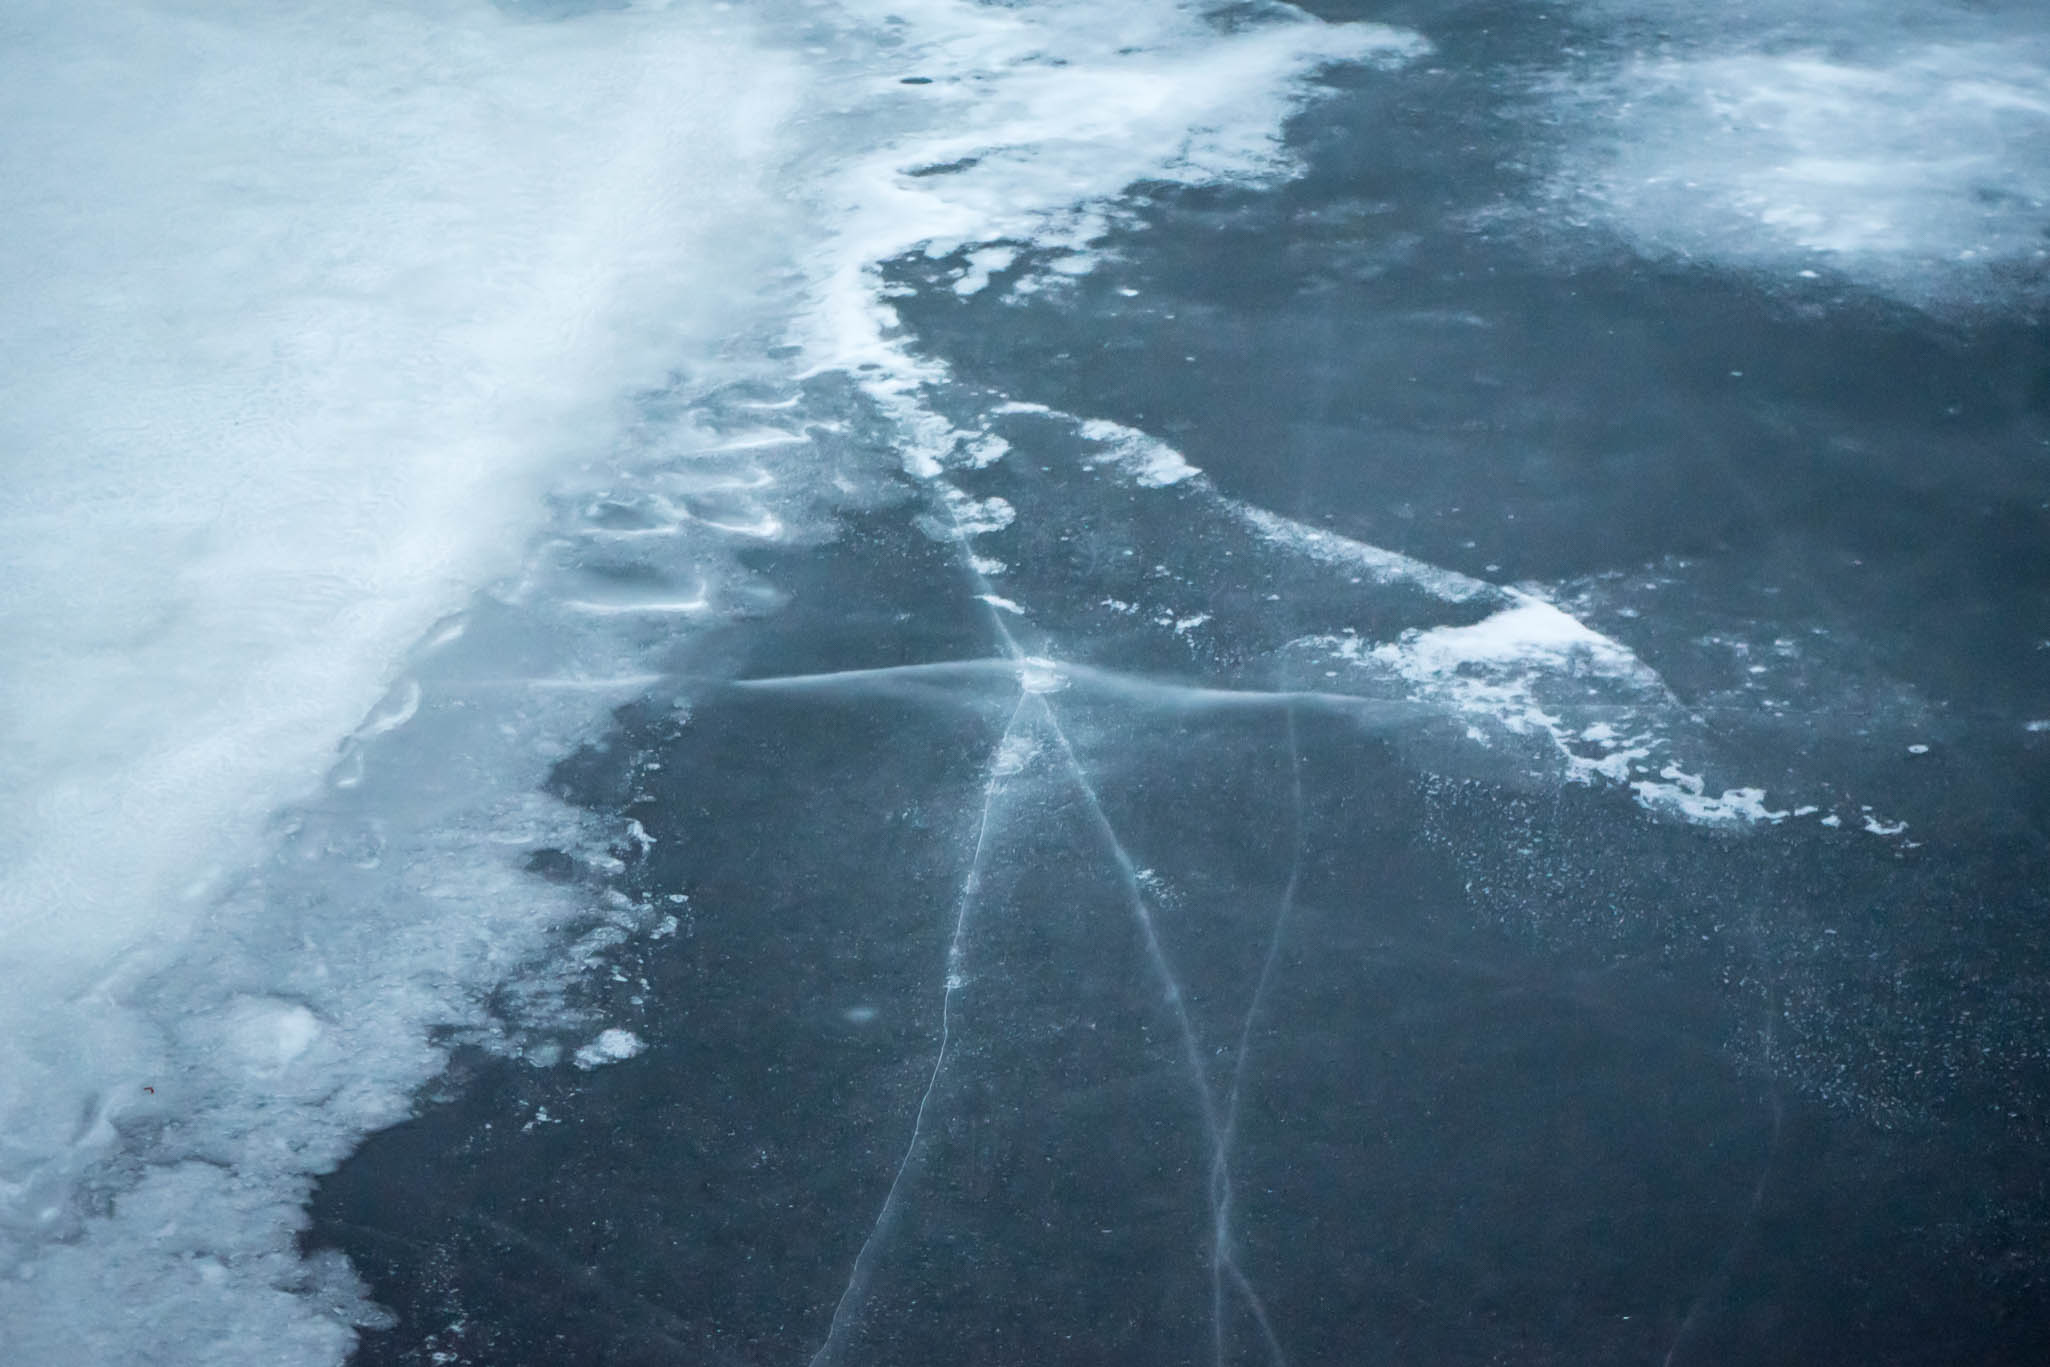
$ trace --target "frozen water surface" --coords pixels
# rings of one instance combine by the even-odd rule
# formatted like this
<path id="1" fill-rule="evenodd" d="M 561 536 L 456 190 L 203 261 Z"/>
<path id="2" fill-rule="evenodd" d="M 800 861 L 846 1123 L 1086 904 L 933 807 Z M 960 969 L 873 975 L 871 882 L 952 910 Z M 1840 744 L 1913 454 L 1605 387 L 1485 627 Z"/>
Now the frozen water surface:
<path id="1" fill-rule="evenodd" d="M 2050 1354 L 2044 689 L 2050 688 L 2044 31 L 2028 5 L 1757 4 L 1710 14 L 1641 0 L 1283 5 L 484 3 L 29 3 L 0 18 L 0 363 L 0 1039 L 0 1345 L 34 1363 L 2024 1362 Z"/>

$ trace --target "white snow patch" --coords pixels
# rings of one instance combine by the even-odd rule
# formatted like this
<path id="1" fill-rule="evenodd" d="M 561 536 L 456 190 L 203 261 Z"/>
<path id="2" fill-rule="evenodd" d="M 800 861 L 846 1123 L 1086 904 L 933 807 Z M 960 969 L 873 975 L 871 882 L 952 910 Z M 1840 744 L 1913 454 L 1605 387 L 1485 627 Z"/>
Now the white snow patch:
<path id="1" fill-rule="evenodd" d="M 1527 589 L 1484 589 L 1503 605 L 1474 624 L 1409 630 L 1395 641 L 1371 645 L 1354 633 L 1305 639 L 1294 646 L 1312 646 L 1374 678 L 1400 680 L 1407 694 L 1465 718 L 1464 735 L 1475 744 L 1489 747 L 1510 736 L 1550 752 L 1566 780 L 1579 783 L 1607 782 L 1627 787 L 1641 805 L 1657 813 L 1707 825 L 1730 826 L 1782 821 L 1790 812 L 1769 805 L 1761 787 L 1730 787 L 1711 795 L 1703 777 L 1661 757 L 1673 744 L 1662 728 L 1682 715 L 1657 674 L 1627 648 Z M 1598 720 L 1575 725 L 1573 714 L 1591 707 L 1605 714 Z"/>
<path id="2" fill-rule="evenodd" d="M 1234 502 L 1228 505 L 1246 525 L 1270 542 L 1292 548 L 1323 563 L 1358 569 L 1377 583 L 1409 583 L 1445 601 L 1461 602 L 1501 592 L 1484 581 L 1308 525 L 1252 505 Z"/>
<path id="3" fill-rule="evenodd" d="M 1718 797 L 1704 795 L 1699 777 L 1687 775 L 1679 782 L 1656 783 L 1641 779 L 1631 785 L 1642 804 L 1655 811 L 1668 811 L 1700 824 L 1729 825 L 1779 821 L 1789 815 L 1787 811 L 1770 808 L 1765 803 L 1765 790 L 1751 787 L 1725 789 Z"/>
<path id="4" fill-rule="evenodd" d="M 1883 18 L 1832 52 L 1820 32 L 1808 46 L 1784 34 L 1769 46 L 1746 50 L 1733 38 L 1629 62 L 1605 78 L 1579 79 L 1560 101 L 1581 111 L 1588 143 L 1566 174 L 1575 203 L 1596 207 L 1649 250 L 1773 267 L 1814 279 L 1818 264 L 1918 300 L 1996 286 L 2001 272 L 2050 260 L 2041 232 L 2050 197 L 2050 37 L 2040 27 L 1995 38 L 1963 28 L 1930 40 L 1879 33 Z"/>
<path id="5" fill-rule="evenodd" d="M 967 255 L 967 269 L 963 275 L 952 287 L 954 293 L 963 297 L 969 297 L 979 293 L 988 287 L 993 274 L 1009 268 L 1017 258 L 1017 249 L 1009 245 L 995 245 L 972 250 Z"/>
<path id="6" fill-rule="evenodd" d="M 573 1063 L 580 1069 L 588 1070 L 634 1057 L 645 1051 L 647 1045 L 635 1032 L 621 1028 L 608 1028 L 574 1052 Z"/>
<path id="7" fill-rule="evenodd" d="M 324 1034 L 320 1021 L 311 1010 L 301 1004 L 274 1000 L 244 998 L 231 1004 L 220 1020 L 219 1039 L 244 1066 L 259 1074 L 273 1074 L 283 1070 L 304 1056 Z"/>
<path id="8" fill-rule="evenodd" d="M 982 469 L 1002 459 L 1011 449 L 1009 441 L 996 434 L 984 434 L 964 444 L 964 450 L 971 468 Z"/>
<path id="9" fill-rule="evenodd" d="M 1105 448 L 1098 461 L 1115 464 L 1144 487 L 1166 487 L 1197 477 L 1201 472 L 1172 447 L 1141 431 L 1104 419 L 1089 419 L 1078 424 L 1078 431 L 1086 439 L 1100 444 Z"/>
<path id="10" fill-rule="evenodd" d="M 930 535 L 941 542 L 951 542 L 998 532 L 1010 526 L 1016 519 L 1016 510 L 1007 500 L 996 496 L 978 500 L 948 486 L 944 488 L 944 502 L 948 515 L 946 520 L 929 519 L 923 524 Z"/>
<path id="11" fill-rule="evenodd" d="M 1492 670 L 1576 669 L 1656 687 L 1656 675 L 1623 646 L 1592 629 L 1553 604 L 1521 591 L 1509 590 L 1510 605 L 1473 624 L 1406 633 L 1400 646 L 1383 648 L 1381 653 L 1413 678 L 1442 679 Z"/>

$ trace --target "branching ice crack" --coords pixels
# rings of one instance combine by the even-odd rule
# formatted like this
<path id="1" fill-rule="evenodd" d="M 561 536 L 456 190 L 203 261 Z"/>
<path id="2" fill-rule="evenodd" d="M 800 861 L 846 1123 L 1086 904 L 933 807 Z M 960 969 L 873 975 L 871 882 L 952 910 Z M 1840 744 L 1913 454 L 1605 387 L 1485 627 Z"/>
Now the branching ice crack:
<path id="1" fill-rule="evenodd" d="M 1036 699 L 1063 759 L 1121 875 L 1133 915 L 1141 930 L 1150 962 L 1173 1013 L 1212 1159 L 1209 1199 L 1213 1228 L 1213 1333 L 1219 1367 L 1223 1361 L 1223 1283 L 1228 1280 L 1258 1322 L 1273 1362 L 1284 1365 L 1287 1360 L 1261 1298 L 1237 1263 L 1230 1241 L 1229 1150 L 1245 1053 L 1253 1022 L 1278 957 L 1283 930 L 1299 884 L 1303 841 L 1303 799 L 1294 710 L 1298 702 L 1390 711 L 1409 717 L 1417 709 L 1348 696 L 1223 689 L 1167 684 L 1064 663 L 1052 666 L 1062 674 L 1141 694 L 1150 702 L 1184 706 L 1284 705 L 1293 785 L 1295 839 L 1292 866 L 1260 976 L 1242 1026 L 1226 1111 L 1223 1117 L 1204 1065 L 1202 1046 L 1181 985 L 1161 939 L 1136 864 L 1115 827 L 1049 696 L 1034 682 L 1052 663 L 1028 658 L 1004 616 L 993 607 L 988 610 L 993 630 L 1027 691 L 1020 704 Z M 977 597 L 988 603 L 995 592 L 972 552 L 967 531 L 955 518 L 955 539 L 962 563 L 976 582 Z"/>
<path id="2" fill-rule="evenodd" d="M 1211 1156 L 1208 1195 L 1212 1218 L 1213 1335 L 1219 1367 L 1225 1358 L 1224 1289 L 1228 1283 L 1258 1323 L 1273 1363 L 1285 1367 L 1286 1357 L 1263 1302 L 1236 1260 L 1231 1244 L 1230 1148 L 1235 1129 L 1244 1064 L 1255 1020 L 1275 969 L 1303 870 L 1304 811 L 1295 708 L 1306 704 L 1406 719 L 1419 708 L 1338 694 L 1213 688 L 1154 680 L 1029 656 L 1001 611 L 990 603 L 996 595 L 969 547 L 969 532 L 954 518 L 954 539 L 987 613 L 1000 656 L 743 680 L 736 687 L 785 691 L 873 687 L 885 689 L 1007 677 L 1020 689 L 989 765 L 973 854 L 957 903 L 942 994 L 940 1039 L 935 1061 L 914 1116 L 912 1131 L 887 1193 L 838 1300 L 824 1341 L 810 1359 L 810 1367 L 830 1367 L 839 1361 L 897 1213 L 901 1192 L 922 1147 L 927 1115 L 953 1048 L 953 1005 L 962 983 L 963 946 L 975 902 L 981 890 L 995 807 L 1008 777 L 1001 763 L 1030 707 L 1043 721 L 1120 875 L 1150 963 L 1173 1014 Z M 1153 704 L 1195 709 L 1248 706 L 1283 706 L 1293 785 L 1293 859 L 1263 964 L 1241 1025 L 1228 1094 L 1221 1106 L 1205 1069 L 1201 1041 L 1148 901 L 1137 864 L 1121 839 L 1048 694 L 1057 683 L 1071 679 L 1138 696 Z"/>

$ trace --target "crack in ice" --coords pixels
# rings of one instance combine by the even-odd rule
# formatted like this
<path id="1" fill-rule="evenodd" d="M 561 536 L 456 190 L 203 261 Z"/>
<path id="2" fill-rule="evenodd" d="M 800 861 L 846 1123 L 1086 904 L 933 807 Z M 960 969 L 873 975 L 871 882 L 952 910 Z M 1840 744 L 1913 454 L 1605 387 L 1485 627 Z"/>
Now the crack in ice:
<path id="1" fill-rule="evenodd" d="M 1239 1266 L 1232 1245 L 1231 1218 L 1233 1194 L 1229 1151 L 1235 1138 L 1246 1060 L 1250 1051 L 1253 1028 L 1272 979 L 1300 885 L 1305 852 L 1306 826 L 1300 750 L 1294 706 L 1284 712 L 1291 775 L 1292 831 L 1290 870 L 1278 905 L 1262 967 L 1241 1023 L 1226 1100 L 1222 1130 L 1213 1159 L 1211 1184 L 1214 1219 L 1212 1259 L 1212 1304 L 1215 1363 L 1223 1367 L 1225 1356 L 1223 1285 L 1227 1275 L 1241 1292 L 1262 1333 L 1273 1363 L 1285 1367 L 1288 1358 L 1261 1300 Z"/>
<path id="2" fill-rule="evenodd" d="M 1076 789 L 1080 792 L 1122 878 L 1132 913 L 1141 931 L 1149 961 L 1172 1012 L 1213 1159 L 1208 1194 L 1212 1220 L 1213 1317 L 1219 1367 L 1223 1362 L 1221 1281 L 1228 1276 L 1260 1326 L 1274 1362 L 1285 1365 L 1286 1358 L 1262 1301 L 1231 1252 L 1229 1231 L 1230 1187 L 1228 1158 L 1246 1042 L 1279 951 L 1280 937 L 1300 881 L 1303 814 L 1299 751 L 1296 745 L 1293 697 L 1280 693 L 1188 688 L 1136 681 L 1177 699 L 1190 695 L 1284 705 L 1293 776 L 1295 837 L 1293 865 L 1263 967 L 1244 1021 L 1224 1119 L 1203 1061 L 1201 1041 L 1187 1005 L 1186 994 L 1159 933 L 1137 865 L 1113 823 L 1044 686 L 1036 686 L 1050 670 L 1101 677 L 1131 688 L 1128 677 L 1064 665 L 1026 654 L 995 604 L 988 577 L 976 563 L 967 529 L 954 519 L 955 542 L 963 563 L 979 588 L 997 638 L 1016 669 L 1027 699 L 1036 699 Z M 1346 704 L 1366 701 L 1343 696 Z"/>
<path id="3" fill-rule="evenodd" d="M 1741 1221 L 1715 1271 L 1691 1303 L 1661 1361 L 1661 1367 L 1674 1367 L 1681 1351 L 1711 1301 L 1726 1289 L 1739 1257 L 1756 1227 L 1781 1144 L 1784 1121 L 1784 1105 L 1776 1085 L 1769 1090 L 1772 1123 L 1765 1157 Z M 1777 1002 L 1768 998 L 1765 1038 L 1765 1053 L 1768 1075 L 1775 1066 Z"/>
<path id="4" fill-rule="evenodd" d="M 947 1063 L 953 1039 L 952 1014 L 955 997 L 965 981 L 961 972 L 966 932 L 973 904 L 979 892 L 994 808 L 1008 777 L 1002 761 L 1032 694 L 1021 692 L 999 741 L 991 752 L 973 854 L 956 906 L 956 919 L 948 948 L 941 1000 L 940 1036 L 933 1067 L 914 1115 L 912 1131 L 872 1228 L 857 1254 L 848 1282 L 839 1297 L 824 1341 L 810 1359 L 811 1367 L 827 1367 L 838 1360 L 873 1275 L 876 1258 L 897 1210 L 899 1194 L 917 1157 L 925 1130 L 925 1118 Z"/>
<path id="5" fill-rule="evenodd" d="M 1315 690 L 1233 688 L 1122 672 L 1068 660 L 1026 655 L 1007 630 L 1000 632 L 1005 648 L 1004 655 L 732 680 L 732 687 L 759 690 L 822 690 L 945 682 L 950 680 L 1015 682 L 1030 692 L 1054 692 L 1071 683 L 1083 683 L 1154 706 L 1194 711 L 1310 705 L 1393 724 L 1445 713 L 1432 704 Z"/>
<path id="6" fill-rule="evenodd" d="M 940 1040 L 933 1068 L 914 1115 L 912 1133 L 883 1202 L 836 1305 L 823 1342 L 810 1359 L 811 1367 L 829 1367 L 838 1361 L 864 1300 L 924 1135 L 926 1117 L 953 1046 L 953 1002 L 964 981 L 960 972 L 967 927 L 981 887 L 995 807 L 1010 774 L 1002 761 L 1030 705 L 1043 720 L 1121 878 L 1132 915 L 1141 932 L 1149 962 L 1172 1013 L 1212 1159 L 1207 1196 L 1211 1207 L 1214 1333 L 1222 1366 L 1222 1283 L 1229 1279 L 1259 1324 L 1274 1362 L 1287 1362 L 1262 1301 L 1230 1251 L 1228 1154 L 1247 1039 L 1278 955 L 1281 936 L 1300 879 L 1303 811 L 1293 705 L 1299 701 L 1366 702 L 1346 696 L 1184 688 L 1072 666 L 1027 653 L 993 601 L 988 578 L 974 562 L 968 531 L 943 499 L 962 563 L 978 589 L 1002 655 L 983 659 L 840 671 L 740 681 L 738 687 L 799 689 L 1007 674 L 1020 691 L 990 762 L 973 855 L 958 899 L 942 995 Z M 1285 705 L 1294 784 L 1296 836 L 1294 862 L 1263 968 L 1240 1032 L 1240 1047 L 1225 1108 L 1220 1105 L 1204 1065 L 1200 1038 L 1146 896 L 1138 869 L 1050 700 L 1068 673 L 1157 689 L 1169 697 L 1192 696 Z"/>

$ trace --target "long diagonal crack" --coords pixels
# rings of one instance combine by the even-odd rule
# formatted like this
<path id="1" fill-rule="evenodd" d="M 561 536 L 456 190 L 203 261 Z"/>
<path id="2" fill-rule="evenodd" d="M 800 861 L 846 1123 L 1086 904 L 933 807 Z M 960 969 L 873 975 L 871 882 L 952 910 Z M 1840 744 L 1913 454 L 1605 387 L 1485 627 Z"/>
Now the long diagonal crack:
<path id="1" fill-rule="evenodd" d="M 1714 1301 L 1724 1293 L 1742 1254 L 1754 1233 L 1778 1157 L 1784 1128 L 1784 1104 L 1776 1085 L 1768 1093 L 1772 1121 L 1766 1154 L 1738 1227 L 1710 1279 L 1692 1301 L 1661 1361 L 1661 1367 L 1673 1367 Z M 1776 1050 L 1777 1002 L 1773 994 L 1768 994 L 1766 1008 L 1766 1058 L 1769 1076 Z"/>
<path id="2" fill-rule="evenodd" d="M 1285 1367 L 1287 1356 L 1261 1301 L 1235 1260 L 1231 1223 L 1233 1196 L 1230 1157 L 1236 1133 L 1242 1087 L 1254 1026 L 1275 971 L 1300 885 L 1305 854 L 1306 820 L 1300 749 L 1294 706 L 1283 712 L 1290 763 L 1292 827 L 1290 869 L 1275 915 L 1262 967 L 1242 1020 L 1226 1098 L 1222 1131 L 1213 1159 L 1211 1187 L 1215 1219 L 1212 1256 L 1213 1332 L 1216 1367 L 1223 1367 L 1226 1354 L 1224 1327 L 1224 1288 L 1227 1276 L 1239 1290 L 1260 1329 L 1271 1359 L 1279 1367 Z"/>
<path id="3" fill-rule="evenodd" d="M 988 612 L 995 636 L 1025 692 L 1019 704 L 1036 700 L 1069 772 L 1121 876 L 1135 922 L 1141 930 L 1149 960 L 1174 1017 L 1213 1163 L 1208 1192 L 1213 1234 L 1213 1336 L 1221 1367 L 1223 1355 L 1223 1283 L 1228 1280 L 1259 1323 L 1273 1361 L 1285 1365 L 1286 1358 L 1260 1296 L 1237 1263 L 1230 1241 L 1229 1150 L 1244 1057 L 1254 1018 L 1278 957 L 1281 936 L 1300 879 L 1303 817 L 1300 760 L 1295 731 L 1294 704 L 1304 702 L 1414 714 L 1414 707 L 1380 704 L 1351 696 L 1201 688 L 1159 682 L 1028 656 L 1001 613 L 992 606 Z M 1258 983 L 1240 1032 L 1240 1048 L 1225 1109 L 1221 1108 L 1204 1066 L 1202 1044 L 1143 887 L 1137 865 L 1111 819 L 1048 694 L 1048 682 L 1058 676 L 1077 677 L 1148 695 L 1149 701 L 1201 706 L 1284 705 L 1293 781 L 1295 840 L 1293 865 Z M 975 583 L 978 598 L 989 604 L 996 598 L 994 587 L 976 562 L 965 530 L 954 520 L 954 537 L 960 560 Z"/>
<path id="4" fill-rule="evenodd" d="M 1141 929 L 1150 962 L 1175 1019 L 1212 1156 L 1212 1177 L 1208 1191 L 1213 1230 L 1213 1265 L 1220 1274 L 1227 1274 L 1262 1327 L 1272 1352 L 1279 1355 L 1281 1350 L 1259 1297 L 1237 1265 L 1227 1237 L 1229 1179 L 1220 1182 L 1215 1174 L 1227 1167 L 1228 1138 L 1220 1107 L 1203 1064 L 1203 1049 L 1186 1002 L 1184 990 L 1168 956 L 1140 880 L 1138 868 L 1114 826 L 1051 704 L 1042 699 L 1050 726 L 1076 783 L 1123 879 L 1134 918 Z M 1222 1341 L 1222 1307 L 1220 1294 L 1213 1307 L 1217 1315 L 1213 1338 Z"/>
<path id="5" fill-rule="evenodd" d="M 1111 819 L 1052 702 L 1034 683 L 1050 671 L 1116 683 L 1126 689 L 1141 688 L 1185 705 L 1285 704 L 1295 806 L 1295 860 L 1258 985 L 1242 1029 L 1229 1102 L 1234 1119 L 1240 1071 L 1253 1018 L 1277 957 L 1281 930 L 1299 882 L 1302 838 L 1302 793 L 1292 696 L 1269 692 L 1164 685 L 1098 670 L 1028 658 L 1000 613 L 991 610 L 995 631 L 1030 695 L 1035 693 L 1064 760 L 1121 875 L 1133 916 L 1143 935 L 1149 959 L 1174 1016 L 1213 1162 L 1208 1192 L 1213 1232 L 1213 1335 L 1221 1367 L 1223 1354 L 1222 1281 L 1228 1279 L 1250 1309 L 1277 1364 L 1287 1361 L 1260 1296 L 1236 1262 L 1229 1235 L 1229 1171 L 1230 1121 L 1224 1119 L 1203 1062 L 1202 1044 L 1140 880 L 1138 867 Z M 978 567 L 957 522 L 957 546 L 986 603 L 995 596 L 993 587 Z M 1356 705 L 1367 701 L 1340 695 L 1307 695 L 1302 699 Z"/>
<path id="6" fill-rule="evenodd" d="M 1021 692 L 989 760 L 973 853 L 957 899 L 955 922 L 948 946 L 941 1000 L 940 1035 L 932 1069 L 915 1112 L 911 1134 L 876 1218 L 856 1258 L 847 1283 L 837 1301 L 825 1340 L 810 1359 L 811 1367 L 828 1367 L 839 1360 L 854 1319 L 866 1297 L 881 1247 L 894 1223 L 902 1187 L 918 1156 L 925 1133 L 926 1116 L 946 1066 L 953 1042 L 952 1015 L 955 998 L 964 982 L 962 971 L 965 941 L 973 907 L 980 892 L 995 807 L 1006 783 L 1001 761 L 1032 696 Z"/>

